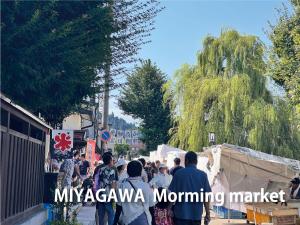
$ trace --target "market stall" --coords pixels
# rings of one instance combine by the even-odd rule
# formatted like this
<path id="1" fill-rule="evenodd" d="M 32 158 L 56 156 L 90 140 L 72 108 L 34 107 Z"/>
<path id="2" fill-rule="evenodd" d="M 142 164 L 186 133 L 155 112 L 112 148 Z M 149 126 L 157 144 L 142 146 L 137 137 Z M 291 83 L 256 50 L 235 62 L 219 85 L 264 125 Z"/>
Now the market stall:
<path id="1" fill-rule="evenodd" d="M 170 160 L 172 160 L 176 157 L 180 156 L 182 158 L 185 153 L 186 153 L 185 151 L 178 148 L 176 148 L 163 144 L 162 145 L 158 145 L 156 151 L 151 151 L 150 154 L 150 160 L 153 161 L 159 160 L 160 162 L 165 163 L 170 162 Z M 172 167 L 173 166 L 173 162 L 170 166 Z"/>
<path id="2" fill-rule="evenodd" d="M 256 224 L 271 223 L 273 223 L 273 225 L 294 225 L 296 224 L 296 220 L 298 216 L 298 209 L 292 206 L 287 205 L 278 203 L 278 204 L 263 202 L 265 203 L 257 203 L 245 204 L 245 206 L 247 210 L 247 218 L 248 222 L 252 222 Z"/>
<path id="3" fill-rule="evenodd" d="M 228 195 L 231 192 L 258 192 L 262 188 L 266 191 L 276 191 L 283 190 L 287 193 L 289 192 L 288 187 L 289 181 L 294 177 L 299 176 L 300 168 L 300 162 L 296 160 L 285 158 L 264 153 L 247 148 L 227 144 L 223 144 L 204 149 L 204 152 L 199 155 L 198 160 L 198 167 L 207 173 L 212 189 L 213 193 L 224 192 L 227 197 L 223 207 L 240 211 L 246 213 L 247 209 L 243 203 L 237 202 L 230 202 Z"/>

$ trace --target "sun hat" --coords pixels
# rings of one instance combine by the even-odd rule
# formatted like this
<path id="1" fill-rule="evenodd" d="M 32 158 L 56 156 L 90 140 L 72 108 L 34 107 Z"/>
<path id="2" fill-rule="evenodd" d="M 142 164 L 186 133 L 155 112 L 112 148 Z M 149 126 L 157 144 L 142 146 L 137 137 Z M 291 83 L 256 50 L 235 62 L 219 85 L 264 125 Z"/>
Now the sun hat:
<path id="1" fill-rule="evenodd" d="M 115 166 L 117 167 L 122 166 L 127 164 L 126 160 L 122 159 L 120 159 L 116 162 Z"/>

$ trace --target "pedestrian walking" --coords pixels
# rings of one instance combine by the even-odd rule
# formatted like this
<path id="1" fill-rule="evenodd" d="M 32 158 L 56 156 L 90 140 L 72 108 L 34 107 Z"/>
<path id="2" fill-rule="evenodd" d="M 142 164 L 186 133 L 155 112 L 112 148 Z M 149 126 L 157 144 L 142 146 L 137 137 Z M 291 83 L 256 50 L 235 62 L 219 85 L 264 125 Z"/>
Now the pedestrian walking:
<path id="1" fill-rule="evenodd" d="M 170 173 L 173 177 L 178 170 L 183 168 L 184 167 L 180 166 L 181 161 L 180 158 L 175 158 L 174 161 L 174 166 L 170 171 Z"/>
<path id="2" fill-rule="evenodd" d="M 204 194 L 212 191 L 211 190 L 208 179 L 206 173 L 196 168 L 197 162 L 197 154 L 193 152 L 187 152 L 185 156 L 185 168 L 180 169 L 176 172 L 170 185 L 169 190 L 177 194 L 179 193 L 198 192 L 202 189 Z M 197 202 L 187 201 L 175 202 L 173 209 L 174 219 L 175 225 L 200 225 L 202 217 L 203 203 L 205 208 L 206 213 L 205 220 L 208 221 L 210 220 L 209 202 L 204 202 L 199 201 Z"/>
<path id="3" fill-rule="evenodd" d="M 116 171 L 113 164 L 113 158 L 111 154 L 103 154 L 103 162 L 104 166 L 98 169 L 98 174 L 95 176 L 98 177 L 96 186 L 96 190 L 103 189 L 105 189 L 105 193 L 101 194 L 106 194 L 108 197 L 108 195 L 111 190 L 116 188 L 117 176 Z M 104 225 L 105 223 L 104 224 L 105 213 L 107 213 L 107 215 L 108 225 L 113 225 L 114 215 L 113 202 L 98 202 L 97 204 L 97 208 L 99 225 Z"/>
<path id="4" fill-rule="evenodd" d="M 146 162 L 144 158 L 139 158 L 138 160 L 142 165 L 143 169 L 142 167 L 142 173 L 141 178 L 142 176 L 143 181 L 147 183 L 148 181 L 148 176 L 145 170 Z"/>
<path id="5" fill-rule="evenodd" d="M 144 168 L 148 178 L 148 182 L 150 182 L 152 180 L 153 176 L 152 167 L 151 168 L 151 163 L 149 160 L 146 164 L 145 168 Z"/>
<path id="6" fill-rule="evenodd" d="M 167 173 L 167 166 L 163 164 L 160 164 L 159 169 L 159 171 L 157 175 L 149 182 L 150 184 L 153 188 L 157 188 L 161 187 L 164 188 L 168 188 L 171 182 L 172 178 L 172 176 L 168 174 Z"/>
<path id="7" fill-rule="evenodd" d="M 151 168 L 152 178 L 154 178 L 158 173 L 158 168 L 157 168 L 155 163 L 153 161 L 151 164 Z"/>
<path id="8" fill-rule="evenodd" d="M 136 195 L 138 190 L 141 190 L 143 195 L 144 201 L 139 201 L 135 202 L 134 198 L 129 202 L 123 202 L 119 200 L 116 204 L 116 212 L 114 221 L 114 225 L 116 225 L 119 223 L 123 225 L 155 225 L 154 212 L 154 196 L 153 192 L 148 183 L 144 182 L 141 177 L 142 171 L 142 166 L 140 162 L 135 160 L 130 162 L 127 167 L 127 172 L 130 178 L 125 179 L 119 184 L 118 189 L 122 192 L 126 191 L 124 190 L 133 191 Z"/>
<path id="9" fill-rule="evenodd" d="M 155 219 L 156 225 L 173 225 L 173 221 L 171 215 L 170 216 L 170 211 L 168 210 L 170 203 L 169 201 L 164 201 L 164 199 L 160 199 L 162 200 L 156 204 L 155 207 Z M 165 189 L 160 187 L 158 190 L 159 194 L 161 194 L 163 190 Z"/>
<path id="10" fill-rule="evenodd" d="M 159 160 L 156 160 L 155 163 L 156 168 L 159 168 L 161 163 Z"/>
<path id="11" fill-rule="evenodd" d="M 290 198 L 293 199 L 300 199 L 300 180 L 297 176 L 296 178 L 292 179 L 290 183 Z"/>
<path id="12" fill-rule="evenodd" d="M 82 179 L 82 181 L 83 181 L 88 178 L 90 167 L 90 162 L 86 160 L 85 155 L 84 153 L 82 156 L 81 154 L 79 166 L 80 175 Z"/>
<path id="13" fill-rule="evenodd" d="M 71 189 L 74 178 L 75 177 L 78 175 L 80 176 L 78 168 L 75 163 L 75 162 L 79 157 L 79 152 L 75 152 L 74 154 L 71 152 L 70 152 L 67 159 L 65 159 L 63 163 L 61 165 L 59 170 L 62 182 L 61 183 L 61 187 L 64 188 Z"/>
<path id="14" fill-rule="evenodd" d="M 126 169 L 127 164 L 126 160 L 125 160 L 121 158 L 122 159 L 119 159 L 115 165 L 116 169 L 117 167 L 118 177 L 118 183 L 122 182 L 123 180 L 128 178 L 128 175 Z"/>

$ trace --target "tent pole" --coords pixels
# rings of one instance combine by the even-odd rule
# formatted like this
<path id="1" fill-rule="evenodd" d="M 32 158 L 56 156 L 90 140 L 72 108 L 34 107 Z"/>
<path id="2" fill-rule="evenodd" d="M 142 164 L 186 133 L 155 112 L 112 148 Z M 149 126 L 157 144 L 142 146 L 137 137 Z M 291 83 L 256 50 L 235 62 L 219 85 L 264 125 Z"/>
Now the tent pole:
<path id="1" fill-rule="evenodd" d="M 229 155 L 229 167 L 230 165 L 229 170 L 229 194 L 230 196 L 231 186 L 231 152 Z M 229 200 L 228 218 L 228 223 L 230 223 L 230 213 L 231 207 L 231 203 Z"/>
<path id="2" fill-rule="evenodd" d="M 257 225 L 256 220 L 256 213 L 254 205 L 254 202 L 252 202 L 253 210 L 254 221 L 255 225 Z"/>
<path id="3" fill-rule="evenodd" d="M 257 225 L 256 220 L 256 213 L 254 205 L 254 203 L 252 200 L 253 214 L 254 220 L 254 224 Z M 249 157 L 247 154 L 247 165 L 250 166 L 249 161 Z"/>

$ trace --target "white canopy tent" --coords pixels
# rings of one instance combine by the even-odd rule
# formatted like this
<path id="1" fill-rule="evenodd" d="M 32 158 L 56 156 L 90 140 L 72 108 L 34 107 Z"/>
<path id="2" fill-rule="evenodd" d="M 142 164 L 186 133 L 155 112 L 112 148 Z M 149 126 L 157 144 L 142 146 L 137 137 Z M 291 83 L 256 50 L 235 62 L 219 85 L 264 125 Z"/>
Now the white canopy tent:
<path id="1" fill-rule="evenodd" d="M 197 167 L 203 170 L 207 173 L 213 192 L 224 192 L 225 194 L 231 192 L 259 192 L 262 187 L 267 191 L 278 191 L 281 189 L 285 190 L 290 180 L 295 176 L 299 176 L 300 168 L 300 161 L 289 159 L 260 152 L 247 148 L 226 144 L 221 145 L 213 146 L 205 149 L 205 151 L 199 154 Z M 240 203 L 230 203 L 227 196 L 224 206 L 228 208 L 246 212 L 245 211 L 244 205 Z"/>
<path id="2" fill-rule="evenodd" d="M 174 159 L 176 158 L 180 158 L 180 165 L 184 167 L 185 156 L 186 152 L 184 151 L 171 151 L 167 153 L 167 160 L 166 165 L 170 168 L 172 168 L 174 165 Z"/>
<path id="3" fill-rule="evenodd" d="M 157 146 L 157 150 L 155 151 L 150 152 L 150 157 L 151 161 L 159 160 L 163 163 L 167 163 L 168 157 L 168 153 L 171 152 L 174 154 L 175 153 L 185 153 L 185 151 L 181 150 L 182 149 L 172 147 L 164 144 Z"/>

